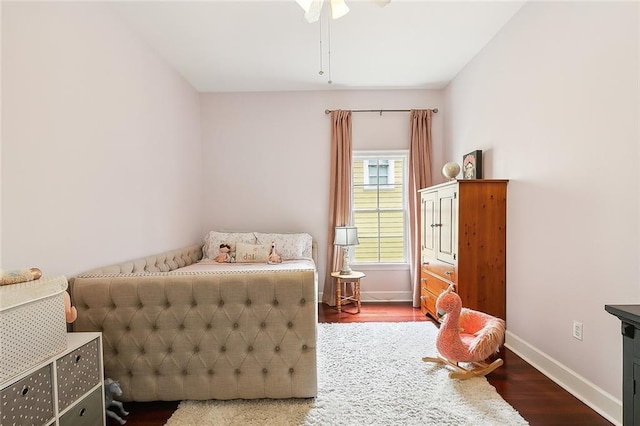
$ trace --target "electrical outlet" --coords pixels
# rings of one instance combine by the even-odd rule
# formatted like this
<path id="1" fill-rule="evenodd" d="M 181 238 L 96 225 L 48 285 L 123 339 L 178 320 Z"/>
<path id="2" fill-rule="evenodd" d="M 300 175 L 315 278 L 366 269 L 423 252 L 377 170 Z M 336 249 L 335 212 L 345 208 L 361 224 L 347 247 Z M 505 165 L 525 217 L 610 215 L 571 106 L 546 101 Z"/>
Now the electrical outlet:
<path id="1" fill-rule="evenodd" d="M 579 322 L 574 320 L 573 323 L 573 337 L 579 340 L 583 340 L 583 324 Z"/>

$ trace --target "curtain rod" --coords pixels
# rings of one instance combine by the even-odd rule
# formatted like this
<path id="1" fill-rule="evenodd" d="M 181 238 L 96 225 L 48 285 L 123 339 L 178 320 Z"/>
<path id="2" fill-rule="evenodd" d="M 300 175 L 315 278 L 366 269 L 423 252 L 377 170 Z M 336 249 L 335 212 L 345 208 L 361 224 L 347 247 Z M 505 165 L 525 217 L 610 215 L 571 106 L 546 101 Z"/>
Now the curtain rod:
<path id="1" fill-rule="evenodd" d="M 379 112 L 381 116 L 383 112 L 409 112 L 412 110 L 406 109 L 363 109 L 361 110 L 351 110 L 351 112 Z M 325 110 L 325 114 L 330 114 L 334 110 L 326 109 Z M 438 113 L 438 109 L 434 108 L 435 109 L 432 109 L 433 113 Z"/>

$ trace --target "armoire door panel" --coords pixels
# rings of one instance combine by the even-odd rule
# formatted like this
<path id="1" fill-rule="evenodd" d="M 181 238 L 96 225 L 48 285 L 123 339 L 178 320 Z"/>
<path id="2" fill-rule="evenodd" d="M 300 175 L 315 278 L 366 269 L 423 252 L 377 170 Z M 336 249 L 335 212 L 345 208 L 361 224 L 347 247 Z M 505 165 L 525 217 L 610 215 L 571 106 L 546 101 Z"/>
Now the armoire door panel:
<path id="1" fill-rule="evenodd" d="M 422 262 L 425 263 L 425 257 L 435 258 L 436 242 L 436 219 L 435 214 L 436 210 L 435 205 L 437 201 L 437 193 L 433 192 L 434 193 L 428 193 L 422 194 L 421 200 L 422 204 L 422 251 Z"/>
<path id="2" fill-rule="evenodd" d="M 454 186 L 438 192 L 438 235 L 438 240 L 437 259 L 446 262 L 453 264 L 455 259 L 456 243 L 455 225 L 456 203 L 456 194 Z"/>

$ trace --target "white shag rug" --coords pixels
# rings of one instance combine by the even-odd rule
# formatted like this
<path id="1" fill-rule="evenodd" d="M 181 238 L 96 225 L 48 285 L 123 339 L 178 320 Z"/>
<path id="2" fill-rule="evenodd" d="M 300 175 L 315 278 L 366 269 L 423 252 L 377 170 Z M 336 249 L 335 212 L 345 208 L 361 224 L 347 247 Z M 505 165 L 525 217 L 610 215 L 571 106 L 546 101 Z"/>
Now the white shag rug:
<path id="1" fill-rule="evenodd" d="M 484 377 L 461 380 L 449 379 L 447 367 L 421 361 L 423 356 L 436 356 L 435 341 L 437 330 L 431 322 L 405 322 L 401 323 L 318 323 L 318 396 L 312 399 L 207 401 L 182 401 L 165 426 L 262 425 L 286 426 L 311 425 L 449 425 L 453 426 L 472 425 L 501 425 L 515 426 L 528 424 L 513 407 L 506 403 Z"/>

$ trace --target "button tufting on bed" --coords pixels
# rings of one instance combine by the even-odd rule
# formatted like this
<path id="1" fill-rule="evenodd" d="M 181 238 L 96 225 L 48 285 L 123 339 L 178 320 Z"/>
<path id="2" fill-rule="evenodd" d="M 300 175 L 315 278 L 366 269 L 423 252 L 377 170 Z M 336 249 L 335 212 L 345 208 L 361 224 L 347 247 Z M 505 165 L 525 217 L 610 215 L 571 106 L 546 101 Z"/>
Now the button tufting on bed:
<path id="1" fill-rule="evenodd" d="M 72 298 L 80 314 L 74 325 L 74 331 L 103 331 L 105 375 L 119 380 L 124 393 L 121 399 L 125 401 L 138 401 L 200 399 L 306 398 L 315 396 L 317 391 L 316 350 L 317 300 L 317 277 L 316 270 L 253 274 L 249 276 L 197 274 L 159 273 L 153 270 L 170 271 L 197 262 L 201 253 L 201 246 L 193 246 L 182 251 L 175 251 L 93 271 L 71 280 Z"/>

